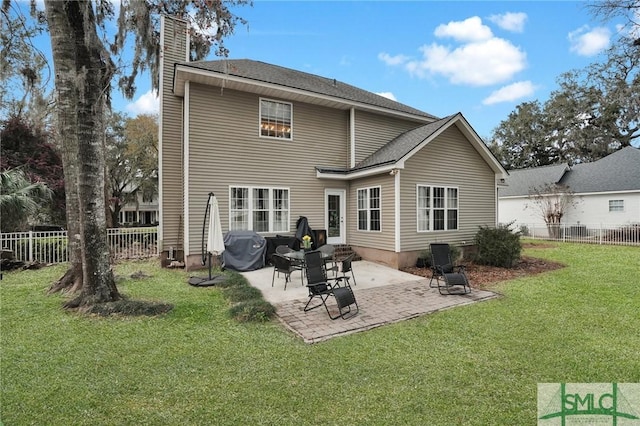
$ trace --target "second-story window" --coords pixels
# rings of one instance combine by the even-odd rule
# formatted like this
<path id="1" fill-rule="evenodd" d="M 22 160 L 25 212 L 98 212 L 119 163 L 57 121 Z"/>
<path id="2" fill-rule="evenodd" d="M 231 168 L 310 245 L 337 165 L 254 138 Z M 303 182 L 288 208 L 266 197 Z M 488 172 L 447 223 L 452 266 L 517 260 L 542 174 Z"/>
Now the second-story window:
<path id="1" fill-rule="evenodd" d="M 292 103 L 281 102 L 267 99 L 260 99 L 260 136 L 287 139 L 292 139 Z"/>

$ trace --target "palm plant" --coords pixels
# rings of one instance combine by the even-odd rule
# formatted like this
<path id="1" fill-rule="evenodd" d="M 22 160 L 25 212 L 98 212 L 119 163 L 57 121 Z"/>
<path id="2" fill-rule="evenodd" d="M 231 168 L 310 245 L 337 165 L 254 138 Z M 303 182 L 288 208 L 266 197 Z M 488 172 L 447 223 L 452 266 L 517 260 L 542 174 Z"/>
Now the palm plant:
<path id="1" fill-rule="evenodd" d="M 18 231 L 20 227 L 25 224 L 30 216 L 36 214 L 41 207 L 43 203 L 51 199 L 52 192 L 43 182 L 32 182 L 21 168 L 13 168 L 1 172 L 0 177 L 0 211 L 2 219 L 0 223 L 0 229 L 4 232 Z"/>

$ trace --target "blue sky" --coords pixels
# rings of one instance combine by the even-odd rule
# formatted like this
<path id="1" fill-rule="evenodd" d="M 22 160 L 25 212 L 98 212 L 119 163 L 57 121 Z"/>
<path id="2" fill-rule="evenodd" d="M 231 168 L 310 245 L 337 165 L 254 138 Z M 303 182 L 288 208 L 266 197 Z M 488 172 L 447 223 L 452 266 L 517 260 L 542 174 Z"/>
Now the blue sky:
<path id="1" fill-rule="evenodd" d="M 615 22 L 602 22 L 590 15 L 585 2 L 560 1 L 510 2 L 460 1 L 437 2 L 433 1 L 384 2 L 380 1 L 273 1 L 255 0 L 253 6 L 236 8 L 236 13 L 249 21 L 247 26 L 238 26 L 234 34 L 225 41 L 232 59 L 249 58 L 332 78 L 393 99 L 437 116 L 446 116 L 460 111 L 482 137 L 489 137 L 492 131 L 520 103 L 533 100 L 546 101 L 551 91 L 557 89 L 556 79 L 564 72 L 583 67 L 602 59 L 600 55 L 609 45 L 616 32 Z M 131 114 L 157 111 L 157 102 L 152 95 L 147 74 L 137 80 L 138 91 L 134 102 L 126 101 L 114 91 L 114 107 Z"/>

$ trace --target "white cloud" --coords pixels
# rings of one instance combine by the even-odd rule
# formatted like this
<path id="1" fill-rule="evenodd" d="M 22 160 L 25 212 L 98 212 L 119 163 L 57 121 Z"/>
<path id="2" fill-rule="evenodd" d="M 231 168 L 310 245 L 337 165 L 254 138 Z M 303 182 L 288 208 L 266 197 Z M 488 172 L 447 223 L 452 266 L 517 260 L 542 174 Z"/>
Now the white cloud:
<path id="1" fill-rule="evenodd" d="M 568 34 L 568 38 L 570 43 L 570 51 L 576 53 L 581 56 L 592 56 L 597 54 L 608 47 L 610 42 L 611 34 L 610 30 L 603 27 L 599 27 L 591 29 L 587 26 L 584 26 Z"/>
<path id="2" fill-rule="evenodd" d="M 482 23 L 481 18 L 475 16 L 462 21 L 452 21 L 447 24 L 441 24 L 435 29 L 434 34 L 438 37 L 450 37 L 461 42 L 467 42 L 480 41 L 490 39 L 493 35 L 491 29 Z"/>
<path id="3" fill-rule="evenodd" d="M 391 66 L 400 65 L 406 62 L 409 58 L 409 57 L 401 54 L 393 56 L 392 56 L 385 52 L 383 52 L 378 54 L 378 59 Z"/>
<path id="4" fill-rule="evenodd" d="M 159 102 L 157 92 L 150 90 L 149 91 L 140 96 L 137 100 L 132 103 L 130 103 L 126 106 L 126 110 L 134 115 L 143 114 L 157 114 L 159 111 Z"/>
<path id="5" fill-rule="evenodd" d="M 434 43 L 420 47 L 422 55 L 418 60 L 402 54 L 392 56 L 386 53 L 379 53 L 378 58 L 390 66 L 403 66 L 413 76 L 420 78 L 428 78 L 433 75 L 441 75 L 448 79 L 453 84 L 476 86 L 482 86 L 502 83 L 512 79 L 515 74 L 523 70 L 526 66 L 526 53 L 520 48 L 514 45 L 508 40 L 494 36 L 488 26 L 484 25 L 479 17 L 475 16 L 462 21 L 454 21 L 438 26 L 434 33 L 438 37 L 450 37 L 459 43 L 453 46 Z"/>
<path id="6" fill-rule="evenodd" d="M 384 97 L 394 101 L 398 101 L 397 100 L 392 92 L 378 92 L 376 94 Z"/>
<path id="7" fill-rule="evenodd" d="M 524 69 L 526 65 L 526 54 L 508 41 L 503 39 L 495 37 L 484 41 L 465 44 L 454 49 L 436 44 L 420 47 L 424 57 L 420 60 L 409 61 L 406 65 L 407 70 L 413 75 L 423 78 L 430 74 L 440 74 L 446 77 L 454 84 L 463 84 L 475 86 L 491 85 L 509 80 L 518 72 Z"/>
<path id="8" fill-rule="evenodd" d="M 495 91 L 482 101 L 482 104 L 487 105 L 491 105 L 503 102 L 511 102 L 531 95 L 535 92 L 536 88 L 531 81 L 521 81 L 503 87 Z"/>
<path id="9" fill-rule="evenodd" d="M 503 29 L 511 32 L 522 33 L 524 30 L 524 26 L 527 19 L 527 14 L 520 12 L 516 13 L 512 12 L 508 12 L 504 14 L 495 15 L 491 15 L 488 19 Z"/>

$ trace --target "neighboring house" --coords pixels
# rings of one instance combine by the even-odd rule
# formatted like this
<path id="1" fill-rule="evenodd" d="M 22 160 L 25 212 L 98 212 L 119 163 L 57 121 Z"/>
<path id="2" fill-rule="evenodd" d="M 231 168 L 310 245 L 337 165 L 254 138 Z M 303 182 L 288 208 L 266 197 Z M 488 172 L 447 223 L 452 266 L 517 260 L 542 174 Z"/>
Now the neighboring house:
<path id="1" fill-rule="evenodd" d="M 147 196 L 142 193 L 142 191 L 138 191 L 136 195 L 136 201 L 125 204 L 121 209 L 119 213 L 119 223 L 122 225 L 153 225 L 158 223 L 158 216 L 159 202 L 157 196 Z"/>
<path id="2" fill-rule="evenodd" d="M 563 224 L 604 225 L 621 225 L 635 223 L 640 223 L 640 149 L 627 147 L 591 163 L 582 163 L 571 166 L 565 164 L 508 171 L 509 175 L 506 180 L 507 186 L 499 189 L 499 223 L 517 222 L 515 224 L 541 226 L 545 224 L 540 212 L 529 197 L 532 190 L 541 189 L 544 185 L 559 184 L 567 186 L 574 194 L 575 204 L 562 219 Z"/>
<path id="3" fill-rule="evenodd" d="M 162 24 L 160 92 L 160 245 L 164 260 L 170 249 L 189 268 L 200 265 L 202 229 L 208 193 L 213 192 L 219 201 L 221 225 L 224 231 L 250 229 L 265 236 L 294 235 L 297 218 L 306 216 L 312 229 L 326 230 L 328 243 L 349 244 L 361 257 L 398 268 L 414 265 L 418 254 L 432 242 L 447 242 L 459 245 L 471 245 L 480 225 L 495 226 L 497 219 L 497 187 L 507 174 L 461 113 L 440 118 L 339 81 L 252 60 L 187 61 L 186 23 L 165 17 Z"/>

